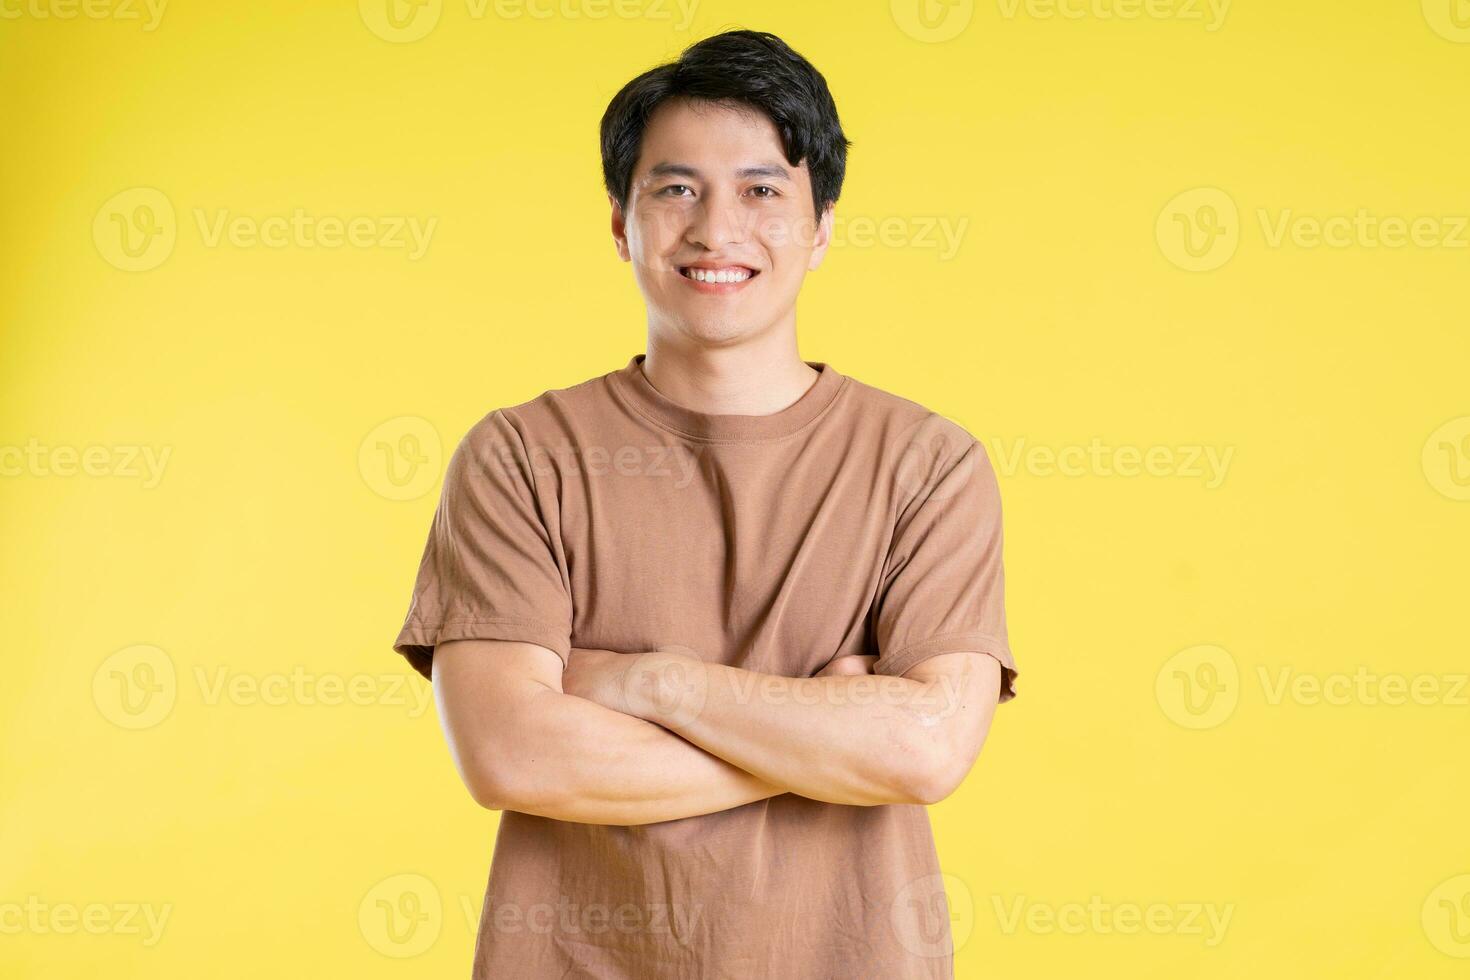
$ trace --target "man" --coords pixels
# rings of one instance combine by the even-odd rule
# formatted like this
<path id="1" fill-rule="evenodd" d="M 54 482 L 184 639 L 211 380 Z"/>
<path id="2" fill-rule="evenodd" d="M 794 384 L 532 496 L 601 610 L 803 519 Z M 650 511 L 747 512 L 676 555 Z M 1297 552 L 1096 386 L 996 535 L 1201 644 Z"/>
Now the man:
<path id="1" fill-rule="evenodd" d="M 480 805 L 503 810 L 474 958 L 476 978 L 905 978 L 953 976 L 948 914 L 925 805 L 949 795 L 974 763 L 997 705 L 1015 695 L 1004 608 L 1000 502 L 993 470 L 979 441 L 951 421 L 798 355 L 795 304 L 802 281 L 826 254 L 848 146 L 823 76 L 774 35 L 739 30 L 708 39 L 627 84 L 609 104 L 600 133 L 613 236 L 647 303 L 647 349 L 617 371 L 487 414 L 453 453 L 397 650 L 432 683 L 457 770 Z"/>

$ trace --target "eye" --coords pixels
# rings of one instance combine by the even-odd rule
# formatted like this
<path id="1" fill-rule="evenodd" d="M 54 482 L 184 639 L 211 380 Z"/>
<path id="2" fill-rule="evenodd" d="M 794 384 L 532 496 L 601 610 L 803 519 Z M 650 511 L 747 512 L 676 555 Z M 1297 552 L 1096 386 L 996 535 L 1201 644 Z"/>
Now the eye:
<path id="1" fill-rule="evenodd" d="M 692 189 L 687 185 L 670 185 L 657 192 L 662 196 L 684 196 L 676 192 L 679 191 L 690 191 L 692 194 Z"/>
<path id="2" fill-rule="evenodd" d="M 750 189 L 753 193 L 763 191 L 767 193 L 757 193 L 754 195 L 758 197 L 769 198 L 779 196 L 779 191 L 769 185 L 758 185 Z"/>

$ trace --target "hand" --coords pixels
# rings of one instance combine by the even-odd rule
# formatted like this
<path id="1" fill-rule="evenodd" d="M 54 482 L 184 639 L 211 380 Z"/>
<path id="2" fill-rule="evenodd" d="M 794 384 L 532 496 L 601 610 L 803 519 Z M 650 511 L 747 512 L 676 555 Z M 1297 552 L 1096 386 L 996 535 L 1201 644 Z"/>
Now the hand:
<path id="1" fill-rule="evenodd" d="M 828 676 L 865 675 L 874 673 L 873 666 L 878 658 L 873 655 L 847 655 L 836 657 L 813 676 L 817 677 Z"/>
<path id="2" fill-rule="evenodd" d="M 620 712 L 628 713 L 623 694 L 623 680 L 625 673 L 639 655 L 599 649 L 573 648 L 562 676 L 563 693 L 583 698 Z"/>
<path id="3" fill-rule="evenodd" d="M 599 649 L 573 648 L 562 678 L 563 693 L 581 697 L 613 710 L 669 727 L 691 720 L 703 707 L 708 680 L 702 670 L 700 658 L 690 648 L 670 643 L 650 652 L 624 653 Z"/>

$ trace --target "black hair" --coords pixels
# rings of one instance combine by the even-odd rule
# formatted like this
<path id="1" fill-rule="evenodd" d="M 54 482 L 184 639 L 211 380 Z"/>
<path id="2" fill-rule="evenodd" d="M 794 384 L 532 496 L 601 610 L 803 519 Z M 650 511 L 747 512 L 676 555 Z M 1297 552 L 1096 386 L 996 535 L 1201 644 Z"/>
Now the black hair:
<path id="1" fill-rule="evenodd" d="M 601 120 L 601 147 L 605 185 L 610 195 L 625 209 L 646 123 L 658 106 L 668 99 L 681 97 L 729 106 L 754 108 L 768 116 L 777 128 L 788 163 L 795 167 L 806 160 L 817 217 L 839 198 L 850 141 L 845 138 L 827 82 L 814 66 L 774 34 L 747 30 L 733 30 L 704 39 L 685 49 L 677 60 L 651 69 L 630 80 L 610 102 Z"/>

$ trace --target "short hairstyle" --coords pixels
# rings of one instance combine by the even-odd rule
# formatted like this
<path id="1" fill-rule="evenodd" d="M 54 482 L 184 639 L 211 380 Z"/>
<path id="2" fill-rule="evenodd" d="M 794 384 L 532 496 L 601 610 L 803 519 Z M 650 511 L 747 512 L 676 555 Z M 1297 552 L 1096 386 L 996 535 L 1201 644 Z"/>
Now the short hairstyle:
<path id="1" fill-rule="evenodd" d="M 604 180 L 608 192 L 621 207 L 627 207 L 632 175 L 638 159 L 644 130 L 654 110 L 666 100 L 682 97 L 734 107 L 754 108 L 765 114 L 776 126 L 788 163 L 796 167 L 806 160 L 817 217 L 840 197 L 849 142 L 845 137 L 826 81 L 814 66 L 774 34 L 747 30 L 733 30 L 704 39 L 685 49 L 677 60 L 651 69 L 630 80 L 611 100 L 601 120 L 601 146 Z"/>

